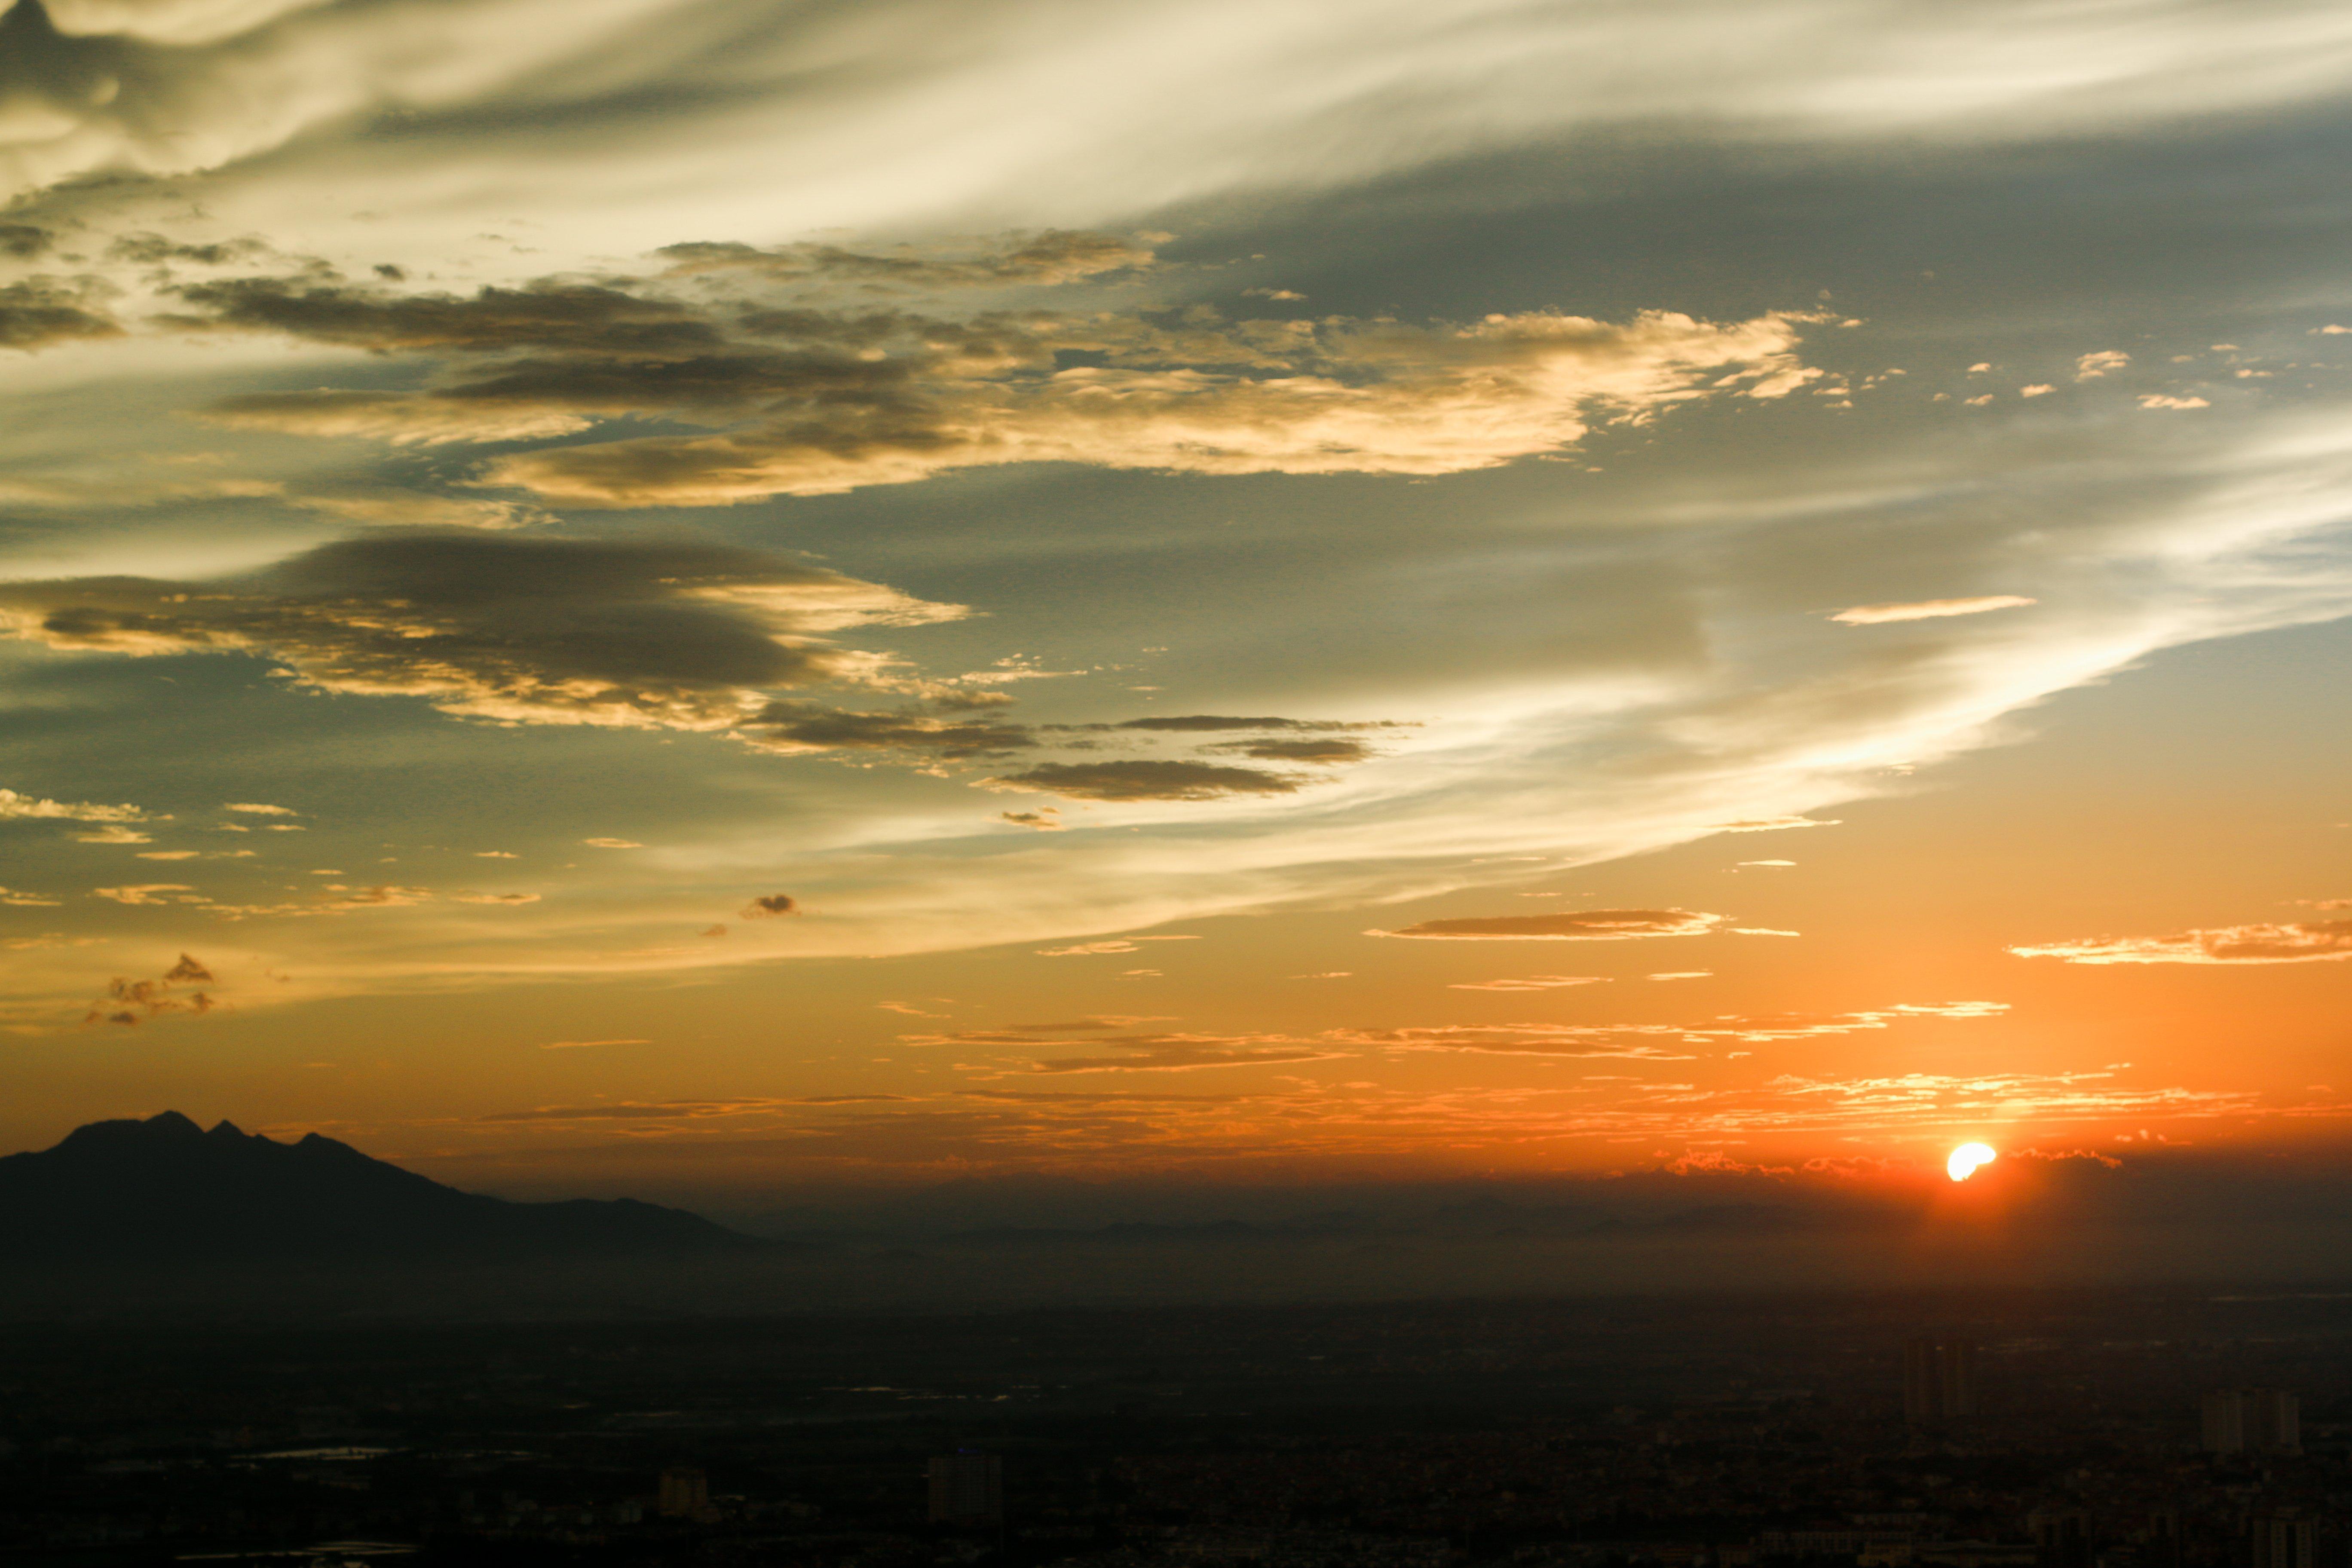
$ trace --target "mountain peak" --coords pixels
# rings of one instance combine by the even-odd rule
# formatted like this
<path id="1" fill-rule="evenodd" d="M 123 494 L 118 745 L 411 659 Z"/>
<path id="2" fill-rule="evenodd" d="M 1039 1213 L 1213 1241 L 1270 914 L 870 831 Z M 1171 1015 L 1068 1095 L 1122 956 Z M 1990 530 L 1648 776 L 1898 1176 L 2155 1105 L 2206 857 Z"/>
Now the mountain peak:
<path id="1" fill-rule="evenodd" d="M 202 1128 L 191 1119 L 175 1110 L 167 1110 L 146 1119 L 127 1118 L 89 1123 L 75 1129 L 58 1147 L 87 1148 L 97 1144 L 110 1147 L 158 1147 L 204 1136 Z"/>
<path id="2" fill-rule="evenodd" d="M 518 1204 L 454 1189 L 314 1132 L 292 1143 L 245 1131 L 224 1119 L 207 1131 L 182 1113 L 167 1111 L 147 1119 L 96 1122 L 78 1129 L 50 1150 L 0 1158 L 0 1252 L 108 1255 L 127 1260 L 233 1256 L 334 1257 L 491 1256 L 740 1247 L 758 1245 L 686 1212 L 629 1203 Z"/>

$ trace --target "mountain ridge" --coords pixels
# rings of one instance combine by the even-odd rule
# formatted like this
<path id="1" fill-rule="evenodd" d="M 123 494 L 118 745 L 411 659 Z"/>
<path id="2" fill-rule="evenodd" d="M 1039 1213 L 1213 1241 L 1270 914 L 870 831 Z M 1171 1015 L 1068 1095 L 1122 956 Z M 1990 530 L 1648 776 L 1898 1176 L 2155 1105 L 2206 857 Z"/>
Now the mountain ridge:
<path id="1" fill-rule="evenodd" d="M 152 1116 L 84 1124 L 47 1149 L 0 1157 L 0 1258 L 145 1260 L 509 1258 L 525 1257 L 760 1250 L 769 1245 L 682 1210 L 627 1199 L 519 1203 L 450 1187 L 314 1131 L 289 1143 L 245 1131 L 225 1119 L 207 1130 L 175 1110 Z"/>

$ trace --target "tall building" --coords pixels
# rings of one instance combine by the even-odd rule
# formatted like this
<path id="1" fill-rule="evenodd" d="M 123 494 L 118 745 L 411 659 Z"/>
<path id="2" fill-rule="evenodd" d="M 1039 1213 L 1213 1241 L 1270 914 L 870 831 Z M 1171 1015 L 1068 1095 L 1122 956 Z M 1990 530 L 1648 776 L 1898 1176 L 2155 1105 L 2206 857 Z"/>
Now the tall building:
<path id="1" fill-rule="evenodd" d="M 1968 1339 L 1917 1336 L 1906 1342 L 1904 1364 L 1904 1398 L 1906 1420 L 1917 1423 L 1975 1415 L 1979 1410 L 1975 1343 Z"/>
<path id="2" fill-rule="evenodd" d="M 2202 1449 L 2209 1453 L 2237 1453 L 2244 1448 L 2242 1391 L 2234 1389 L 2210 1391 L 2202 1400 L 2200 1429 Z"/>
<path id="3" fill-rule="evenodd" d="M 2247 1389 L 2242 1394 L 2242 1431 L 2248 1448 L 2265 1453 L 2294 1453 L 2300 1451 L 2299 1400 L 2294 1394 L 2274 1389 Z"/>
<path id="4" fill-rule="evenodd" d="M 2037 1509 L 2028 1516 L 2028 1530 L 2034 1542 L 2036 1568 L 2088 1568 L 2093 1560 L 2092 1521 L 2088 1511 L 2077 1507 L 2053 1506 Z"/>
<path id="5" fill-rule="evenodd" d="M 2252 1568 L 2315 1568 L 2315 1528 L 2313 1521 L 2285 1517 L 2257 1517 L 2251 1523 Z"/>
<path id="6" fill-rule="evenodd" d="M 931 1522 L 960 1526 L 992 1526 L 1003 1523 L 1002 1462 L 999 1456 L 961 1451 L 956 1455 L 934 1457 L 929 1462 L 929 1517 Z"/>
<path id="7" fill-rule="evenodd" d="M 1948 1338 L 1942 1342 L 1941 1372 L 1942 1414 L 1948 1417 L 1974 1415 L 1978 1413 L 1977 1348 L 1972 1341 L 1962 1338 Z"/>
<path id="8" fill-rule="evenodd" d="M 2201 1412 L 2201 1446 L 2208 1453 L 2295 1453 L 2300 1451 L 2299 1398 L 2283 1389 L 2216 1389 L 2204 1396 Z"/>
<path id="9" fill-rule="evenodd" d="M 685 1467 L 673 1467 L 662 1472 L 658 1481 L 657 1508 L 662 1516 L 671 1518 L 699 1519 L 709 1510 L 707 1476 L 700 1469 Z"/>

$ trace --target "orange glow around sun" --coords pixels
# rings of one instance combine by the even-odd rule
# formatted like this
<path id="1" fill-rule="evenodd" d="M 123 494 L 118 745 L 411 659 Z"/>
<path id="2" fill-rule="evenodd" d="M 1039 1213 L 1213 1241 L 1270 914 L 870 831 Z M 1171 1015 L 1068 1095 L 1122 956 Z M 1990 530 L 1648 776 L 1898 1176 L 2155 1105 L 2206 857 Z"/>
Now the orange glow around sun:
<path id="1" fill-rule="evenodd" d="M 1998 1158 L 1996 1151 L 1982 1142 L 1969 1142 L 1954 1149 L 1947 1160 L 1947 1171 L 1951 1180 L 1956 1183 L 1967 1181 L 1981 1166 Z"/>

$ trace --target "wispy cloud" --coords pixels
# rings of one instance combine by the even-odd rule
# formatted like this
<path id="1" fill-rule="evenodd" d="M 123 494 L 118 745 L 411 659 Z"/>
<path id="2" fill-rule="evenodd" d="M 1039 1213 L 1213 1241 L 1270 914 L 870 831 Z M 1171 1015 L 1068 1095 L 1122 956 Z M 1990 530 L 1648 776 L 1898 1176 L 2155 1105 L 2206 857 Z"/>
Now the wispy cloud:
<path id="1" fill-rule="evenodd" d="M 2164 963 L 2252 965 L 2352 960 L 2352 921 L 2309 922 L 2265 923 L 2200 929 L 2158 937 L 2103 937 L 2050 943 L 2012 946 L 2006 951 L 2018 956 L 2055 958 L 2077 964 L 2147 964 Z"/>
<path id="2" fill-rule="evenodd" d="M 1974 597 L 1858 605 L 1837 612 L 1829 618 L 1843 624 L 1863 626 L 1968 616 L 2032 605 L 2039 601 L 2014 594 Z"/>
<path id="3" fill-rule="evenodd" d="M 1429 940 L 1468 941 L 1621 941 L 1705 935 L 1722 928 L 1728 916 L 1681 910 L 1609 909 L 1569 913 L 1431 920 L 1396 930 L 1370 930 L 1366 935 Z"/>

